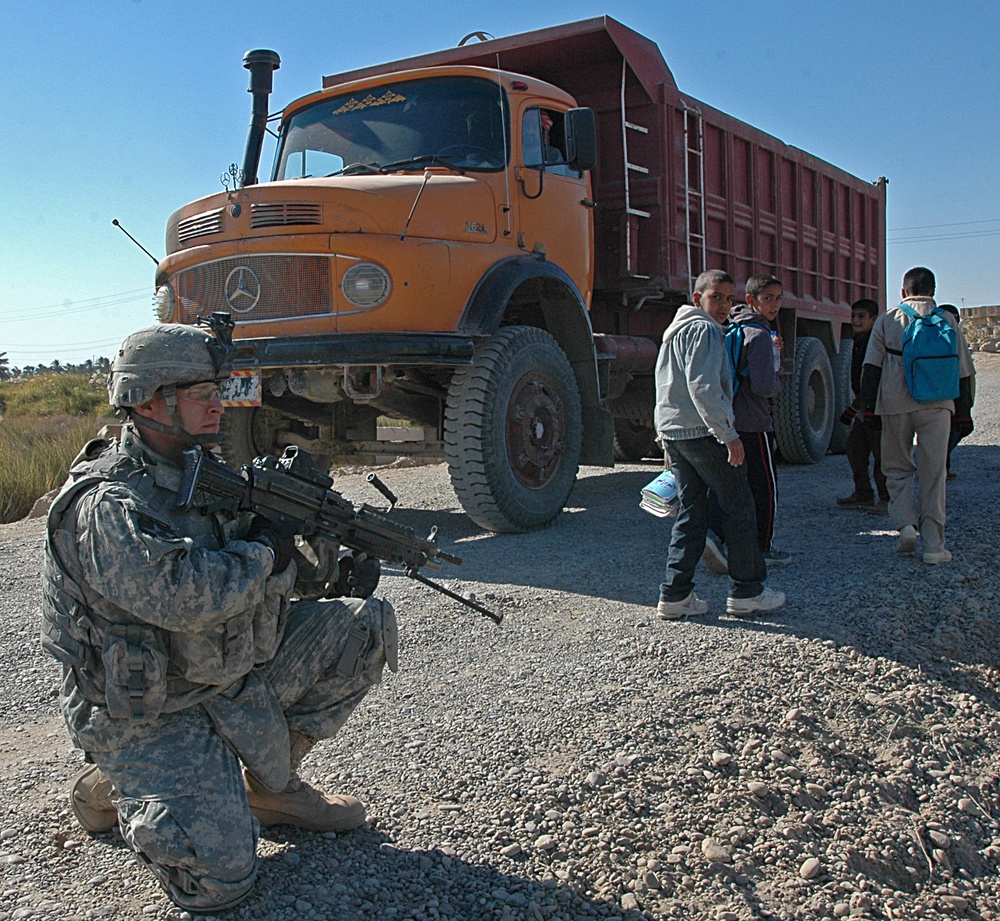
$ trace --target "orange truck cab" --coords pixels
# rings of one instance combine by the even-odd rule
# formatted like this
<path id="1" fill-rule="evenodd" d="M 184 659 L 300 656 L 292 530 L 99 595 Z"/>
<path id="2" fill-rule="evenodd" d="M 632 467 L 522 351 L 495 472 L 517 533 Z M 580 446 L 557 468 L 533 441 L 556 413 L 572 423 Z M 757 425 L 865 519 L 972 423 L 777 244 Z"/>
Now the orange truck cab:
<path id="1" fill-rule="evenodd" d="M 423 440 L 394 446 L 393 451 L 446 459 L 460 504 L 481 527 L 517 532 L 549 524 L 563 508 L 581 465 L 640 458 L 652 449 L 653 370 L 659 337 L 704 266 L 759 271 L 793 269 L 807 282 L 780 321 L 785 344 L 810 339 L 807 371 L 788 360 L 786 373 L 803 376 L 802 412 L 789 412 L 788 459 L 809 461 L 829 447 L 843 394 L 842 334 L 849 329 L 849 300 L 876 292 L 884 247 L 884 184 L 873 194 L 855 192 L 864 184 L 811 157 L 806 167 L 816 179 L 832 171 L 867 210 L 841 227 L 853 257 L 836 268 L 849 276 L 831 298 L 809 297 L 809 272 L 797 264 L 811 253 L 737 253 L 739 238 L 715 241 L 709 178 L 692 179 L 677 134 L 690 109 L 653 44 L 606 17 L 326 78 L 322 90 L 292 102 L 281 111 L 273 171 L 263 183 L 257 175 L 273 74 L 281 62 L 273 51 L 247 52 L 253 115 L 242 169 L 231 168 L 224 190 L 178 209 L 167 223 L 167 255 L 157 269 L 157 311 L 161 321 L 190 322 L 220 309 L 233 315 L 240 352 L 222 432 L 223 453 L 235 465 L 295 443 L 328 458 L 367 460 L 386 449 L 376 440 L 379 417 L 405 420 L 422 430 Z M 727 129 L 784 149 L 782 143 L 718 112 Z M 651 164 L 639 167 L 628 154 L 629 133 Z M 632 111 L 645 107 L 648 125 L 633 124 Z M 712 159 L 700 142 L 698 167 Z M 808 440 L 803 458 L 793 447 Z"/>

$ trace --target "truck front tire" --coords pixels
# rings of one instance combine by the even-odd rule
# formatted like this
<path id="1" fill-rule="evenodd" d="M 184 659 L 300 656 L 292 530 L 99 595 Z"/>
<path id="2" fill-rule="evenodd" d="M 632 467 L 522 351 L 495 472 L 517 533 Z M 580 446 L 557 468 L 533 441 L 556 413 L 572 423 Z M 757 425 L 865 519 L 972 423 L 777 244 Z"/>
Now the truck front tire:
<path id="1" fill-rule="evenodd" d="M 546 526 L 559 515 L 576 480 L 582 443 L 582 411 L 578 386 L 566 355 L 548 332 L 534 327 L 514 326 L 503 328 L 477 345 L 472 363 L 455 373 L 448 392 L 444 427 L 445 451 L 453 487 L 464 509 L 477 524 L 495 532 L 518 533 Z"/>
<path id="2" fill-rule="evenodd" d="M 238 470 L 242 465 L 251 463 L 255 457 L 270 454 L 281 454 L 284 447 L 278 445 L 277 440 L 280 429 L 280 415 L 272 410 L 260 407 L 231 407 L 223 413 L 220 423 L 220 445 L 225 462 L 231 469 Z"/>
<path id="3" fill-rule="evenodd" d="M 835 393 L 833 373 L 828 355 L 820 340 L 812 337 L 802 337 L 797 341 L 791 378 L 785 380 L 776 402 L 775 423 L 776 440 L 783 460 L 790 463 L 803 464 L 818 463 L 827 453 L 835 420 Z"/>

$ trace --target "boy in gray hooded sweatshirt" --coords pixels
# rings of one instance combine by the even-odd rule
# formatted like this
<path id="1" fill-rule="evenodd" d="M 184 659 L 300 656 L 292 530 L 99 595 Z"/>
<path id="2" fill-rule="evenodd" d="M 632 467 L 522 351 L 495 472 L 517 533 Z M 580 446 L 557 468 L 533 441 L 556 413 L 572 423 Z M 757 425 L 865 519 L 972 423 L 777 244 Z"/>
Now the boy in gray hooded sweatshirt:
<path id="1" fill-rule="evenodd" d="M 679 506 L 671 535 L 665 581 L 660 585 L 659 617 L 670 620 L 707 613 L 709 606 L 694 593 L 694 570 L 704 550 L 708 524 L 708 492 L 710 488 L 718 498 L 729 545 L 730 586 L 726 612 L 739 616 L 780 608 L 786 600 L 783 593 L 763 587 L 768 571 L 756 539 L 756 518 L 744 462 L 744 449 L 734 426 L 731 371 L 724 346 L 722 326 L 732 308 L 735 286 L 731 276 L 719 270 L 708 270 L 697 278 L 691 306 L 681 307 L 664 335 L 656 366 L 656 428 L 678 486 Z"/>

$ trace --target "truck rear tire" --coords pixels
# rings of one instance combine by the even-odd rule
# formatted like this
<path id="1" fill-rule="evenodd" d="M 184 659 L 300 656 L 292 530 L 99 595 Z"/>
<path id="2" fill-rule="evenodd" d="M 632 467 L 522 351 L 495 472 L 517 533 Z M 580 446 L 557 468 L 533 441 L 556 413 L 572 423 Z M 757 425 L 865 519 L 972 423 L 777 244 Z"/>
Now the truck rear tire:
<path id="1" fill-rule="evenodd" d="M 850 426 L 840 422 L 840 417 L 851 403 L 851 369 L 853 350 L 853 341 L 844 337 L 841 341 L 840 349 L 834 357 L 832 366 L 835 394 L 834 424 L 830 444 L 830 452 L 839 455 L 845 454 L 847 449 L 847 437 Z"/>
<path id="2" fill-rule="evenodd" d="M 820 340 L 812 337 L 803 337 L 797 340 L 792 374 L 776 400 L 775 425 L 776 440 L 783 460 L 790 463 L 805 464 L 818 463 L 827 453 L 835 419 L 835 394 L 833 373 L 828 355 Z"/>
<path id="3" fill-rule="evenodd" d="M 518 533 L 546 526 L 559 515 L 574 484 L 579 464 L 582 439 L 582 411 L 578 387 L 567 357 L 553 337 L 542 329 L 524 326 L 505 327 L 476 346 L 473 362 L 454 374 L 448 393 L 444 427 L 445 449 L 452 485 L 465 511 L 479 525 L 495 532 Z"/>
<path id="4" fill-rule="evenodd" d="M 651 455 L 655 449 L 656 433 L 652 428 L 646 425 L 622 418 L 614 418 L 614 457 L 616 461 L 627 462 L 638 462 Z"/>

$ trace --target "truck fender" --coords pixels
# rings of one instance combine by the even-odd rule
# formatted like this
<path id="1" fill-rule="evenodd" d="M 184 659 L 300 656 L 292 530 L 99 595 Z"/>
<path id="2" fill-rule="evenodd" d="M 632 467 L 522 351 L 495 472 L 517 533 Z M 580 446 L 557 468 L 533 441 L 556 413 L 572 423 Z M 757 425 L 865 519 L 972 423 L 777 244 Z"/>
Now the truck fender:
<path id="1" fill-rule="evenodd" d="M 498 330 L 509 307 L 517 308 L 519 298 L 525 301 L 525 309 L 518 312 L 518 323 L 542 327 L 553 336 L 567 355 L 579 388 L 583 413 L 584 435 L 581 462 L 590 465 L 613 466 L 613 416 L 601 405 L 594 337 L 586 304 L 574 282 L 559 266 L 533 255 L 509 257 L 494 264 L 477 283 L 459 322 L 457 331 L 474 337 L 492 335 Z"/>

